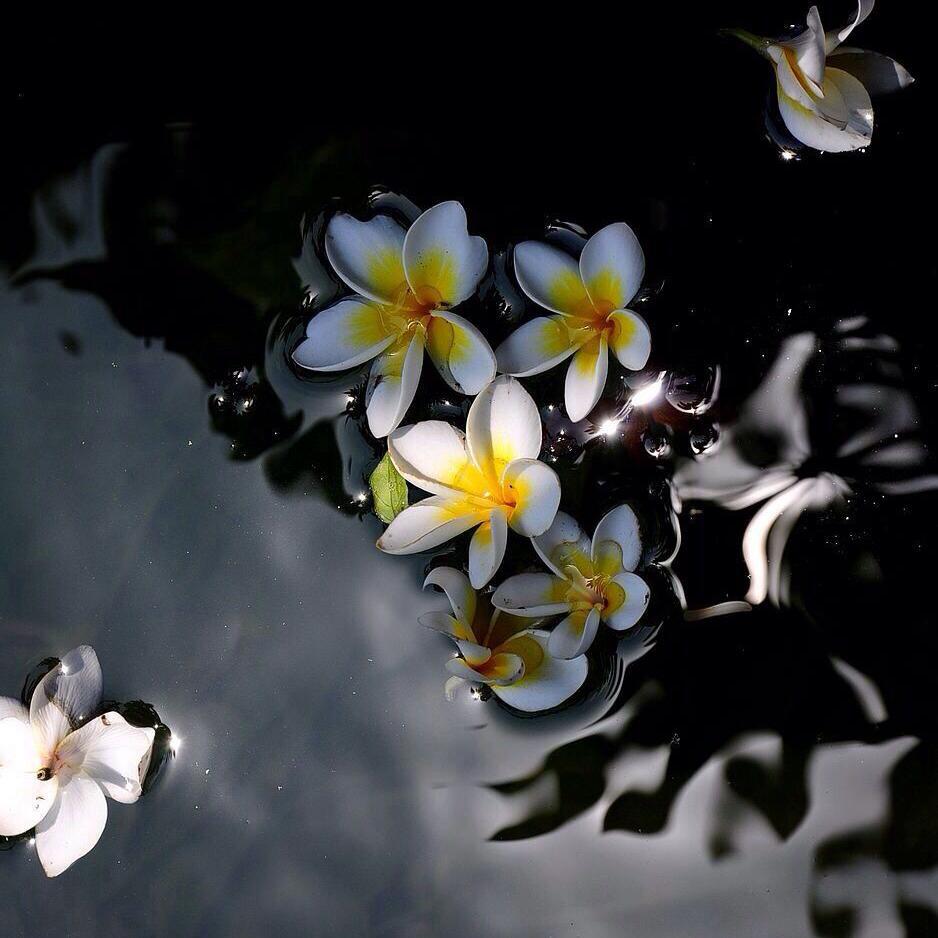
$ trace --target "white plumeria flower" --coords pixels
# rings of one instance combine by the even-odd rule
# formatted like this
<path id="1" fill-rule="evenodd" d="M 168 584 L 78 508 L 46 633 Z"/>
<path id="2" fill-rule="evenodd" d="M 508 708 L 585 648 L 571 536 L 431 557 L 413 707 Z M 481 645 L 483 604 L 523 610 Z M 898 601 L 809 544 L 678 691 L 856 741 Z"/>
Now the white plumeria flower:
<path id="1" fill-rule="evenodd" d="M 538 460 L 542 439 L 541 421 L 535 402 L 516 379 L 500 375 L 475 398 L 469 410 L 465 434 L 444 421 L 427 421 L 398 429 L 388 439 L 388 452 L 397 470 L 409 482 L 433 495 L 405 509 L 393 520 L 376 545 L 391 554 L 407 554 L 433 548 L 475 527 L 469 550 L 469 571 L 473 587 L 483 587 L 499 568 L 504 555 L 509 527 L 527 538 L 541 534 L 552 524 L 560 502 L 560 481 L 554 470 Z"/>
<path id="2" fill-rule="evenodd" d="M 560 661 L 547 653 L 549 633 L 531 627 L 531 622 L 493 608 L 488 596 L 477 596 L 464 573 L 453 568 L 439 567 L 430 572 L 423 586 L 434 585 L 444 590 L 450 602 L 452 615 L 442 612 L 429 613 L 419 618 L 420 624 L 448 635 L 456 643 L 460 655 L 446 663 L 452 676 L 445 687 L 448 698 L 462 682 L 487 685 L 504 702 L 518 710 L 534 712 L 552 709 L 576 693 L 585 681 L 588 670 L 587 660 Z"/>
<path id="3" fill-rule="evenodd" d="M 511 577 L 496 590 L 492 602 L 497 607 L 523 617 L 540 617 L 564 614 L 564 618 L 550 634 L 549 649 L 552 656 L 568 659 L 583 655 L 591 646 L 601 621 L 616 631 L 627 630 L 638 622 L 648 605 L 650 593 L 647 583 L 633 572 L 641 559 L 642 547 L 638 520 L 631 507 L 624 503 L 606 514 L 598 524 L 591 543 L 573 518 L 559 511 L 553 524 L 544 535 L 533 539 L 534 548 L 553 573 L 527 573 Z"/>
<path id="4" fill-rule="evenodd" d="M 42 680 L 34 691 L 28 711 L 18 700 L 0 697 L 0 835 L 15 836 L 36 828 L 35 843 L 45 874 L 57 876 L 94 847 L 104 831 L 107 815 L 106 796 L 126 804 L 135 802 L 142 792 L 141 783 L 149 764 L 155 733 L 153 729 L 131 726 L 119 713 L 109 712 L 89 720 L 101 699 L 102 677 L 98 660 L 91 646 L 82 646 L 68 653 Z"/>
<path id="5" fill-rule="evenodd" d="M 514 250 L 515 273 L 522 290 L 531 300 L 555 314 L 526 322 L 502 343 L 496 353 L 499 370 L 521 378 L 546 371 L 573 355 L 566 377 L 565 406 L 570 419 L 576 422 L 586 417 L 599 400 L 607 378 L 609 347 L 626 369 L 639 370 L 648 362 L 651 342 L 648 326 L 640 316 L 626 307 L 640 289 L 645 267 L 644 253 L 633 230 L 625 223 L 614 223 L 595 233 L 584 245 L 578 262 L 563 250 L 545 243 L 532 241 L 519 243 Z"/>
<path id="6" fill-rule="evenodd" d="M 366 410 L 370 430 L 375 437 L 385 437 L 400 424 L 417 391 L 425 347 L 443 378 L 455 391 L 474 396 L 495 376 L 495 358 L 488 342 L 474 325 L 449 310 L 473 295 L 488 266 L 488 249 L 483 238 L 468 235 L 465 209 L 458 201 L 437 204 L 420 215 L 407 230 L 387 214 L 362 222 L 345 213 L 336 214 L 329 222 L 325 237 L 326 253 L 338 276 L 356 293 L 324 309 L 311 319 L 304 339 L 292 356 L 301 367 L 322 371 L 336 371 L 354 367 L 374 358 L 366 396 Z"/>
<path id="7" fill-rule="evenodd" d="M 874 118 L 870 95 L 896 90 L 912 83 L 912 76 L 890 57 L 842 45 L 854 29 L 870 15 L 874 5 L 873 0 L 859 0 L 854 20 L 842 29 L 824 32 L 817 6 L 812 6 L 807 15 L 807 29 L 791 40 L 779 41 L 758 37 L 740 30 L 733 33 L 770 59 L 775 71 L 780 114 L 789 132 L 804 145 L 820 151 L 843 152 L 867 146 L 872 138 Z"/>

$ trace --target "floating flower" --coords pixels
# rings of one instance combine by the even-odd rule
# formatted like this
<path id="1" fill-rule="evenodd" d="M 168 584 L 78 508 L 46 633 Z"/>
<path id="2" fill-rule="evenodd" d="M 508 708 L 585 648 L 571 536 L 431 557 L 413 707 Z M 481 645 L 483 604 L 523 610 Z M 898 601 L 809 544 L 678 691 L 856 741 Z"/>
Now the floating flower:
<path id="1" fill-rule="evenodd" d="M 459 202 L 447 201 L 426 210 L 406 230 L 387 214 L 362 222 L 345 213 L 334 215 L 325 234 L 326 255 L 338 275 L 356 293 L 319 312 L 310 320 L 305 338 L 292 355 L 301 367 L 322 371 L 339 371 L 375 359 L 368 382 L 366 410 L 370 430 L 375 437 L 385 437 L 400 424 L 414 397 L 419 382 L 425 347 L 444 380 L 456 391 L 474 396 L 495 376 L 495 357 L 488 343 L 476 327 L 450 310 L 472 295 L 488 266 L 488 251 L 484 239 L 468 235 L 465 209 Z"/>
<path id="2" fill-rule="evenodd" d="M 36 828 L 35 841 L 40 862 L 48 876 L 56 876 L 95 847 L 105 827 L 107 813 L 106 796 L 126 804 L 135 802 L 142 792 L 141 783 L 149 763 L 155 730 L 132 726 L 116 711 L 90 718 L 100 702 L 102 679 L 98 659 L 91 646 L 82 646 L 68 653 L 37 685 L 28 710 L 15 699 L 0 698 L 0 835 L 15 836 Z"/>
<path id="3" fill-rule="evenodd" d="M 647 584 L 633 572 L 641 559 L 642 547 L 638 521 L 631 507 L 624 503 L 606 514 L 598 524 L 591 543 L 575 520 L 559 511 L 551 528 L 542 536 L 533 539 L 534 548 L 553 573 L 527 573 L 511 577 L 496 590 L 492 602 L 497 607 L 523 617 L 540 617 L 564 614 L 564 618 L 550 634 L 549 651 L 555 657 L 569 659 L 583 655 L 591 645 L 601 622 L 618 631 L 628 629 L 638 622 L 648 605 L 650 594 Z"/>
<path id="4" fill-rule="evenodd" d="M 464 682 L 487 685 L 505 703 L 518 710 L 533 712 L 552 709 L 573 695 L 584 683 L 589 669 L 585 658 L 565 662 L 547 654 L 548 633 L 531 627 L 531 622 L 493 608 L 487 596 L 477 596 L 464 573 L 452 568 L 440 567 L 430 572 L 423 586 L 437 585 L 448 595 L 453 615 L 442 612 L 429 613 L 419 618 L 421 624 L 448 635 L 457 645 L 460 655 L 446 663 L 452 676 L 447 683 L 447 696 L 451 696 L 457 686 Z"/>
<path id="5" fill-rule="evenodd" d="M 515 274 L 522 289 L 531 300 L 555 314 L 526 322 L 502 343 L 496 354 L 500 372 L 520 377 L 538 374 L 573 356 L 566 375 L 565 400 L 568 416 L 576 422 L 586 417 L 598 401 L 607 379 L 609 347 L 626 369 L 638 370 L 644 367 L 650 354 L 650 332 L 644 320 L 626 307 L 639 289 L 645 270 L 644 253 L 632 229 L 625 223 L 615 223 L 600 230 L 585 243 L 578 263 L 569 254 L 552 245 L 528 240 L 516 246 L 514 253 Z"/>
<path id="6" fill-rule="evenodd" d="M 873 0 L 859 0 L 854 20 L 841 30 L 824 32 L 817 6 L 811 6 L 807 16 L 807 29 L 790 40 L 773 40 L 737 30 L 732 33 L 755 48 L 772 62 L 775 73 L 780 115 L 790 133 L 799 141 L 807 146 L 821 151 L 842 152 L 864 147 L 870 143 L 873 130 L 873 108 L 870 95 L 888 92 L 907 86 L 914 80 L 902 66 L 887 56 L 841 45 L 854 29 L 870 15 L 874 5 Z"/>
<path id="7" fill-rule="evenodd" d="M 499 376 L 476 397 L 469 410 L 465 435 L 444 421 L 426 421 L 396 430 L 388 439 L 388 451 L 397 470 L 409 482 L 433 495 L 405 509 L 393 520 L 376 545 L 391 554 L 407 554 L 433 548 L 475 527 L 469 550 L 469 574 L 475 589 L 485 585 L 499 568 L 504 555 L 509 527 L 527 538 L 542 534 L 553 522 L 560 500 L 560 481 L 554 470 L 538 460 L 542 437 L 540 417 L 534 401 L 519 382 L 508 376 Z"/>

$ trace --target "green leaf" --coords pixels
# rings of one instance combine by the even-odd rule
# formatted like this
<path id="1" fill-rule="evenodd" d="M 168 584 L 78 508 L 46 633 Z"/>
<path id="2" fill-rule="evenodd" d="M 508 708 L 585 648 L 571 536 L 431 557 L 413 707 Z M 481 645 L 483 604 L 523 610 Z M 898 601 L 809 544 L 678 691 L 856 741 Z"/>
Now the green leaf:
<path id="1" fill-rule="evenodd" d="M 382 521 L 389 524 L 408 505 L 408 496 L 406 482 L 397 470 L 390 458 L 390 453 L 386 453 L 370 476 L 369 483 L 373 498 L 373 505 L 375 513 Z"/>

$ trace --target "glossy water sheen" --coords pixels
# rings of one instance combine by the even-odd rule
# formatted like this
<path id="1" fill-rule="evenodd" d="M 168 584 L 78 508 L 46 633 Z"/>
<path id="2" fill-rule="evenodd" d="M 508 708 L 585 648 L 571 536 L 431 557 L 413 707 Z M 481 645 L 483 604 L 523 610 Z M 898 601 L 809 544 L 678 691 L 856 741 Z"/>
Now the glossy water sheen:
<path id="1" fill-rule="evenodd" d="M 29 844 L 0 853 L 0 929 L 5 935 L 183 935 L 524 936 L 929 935 L 938 933 L 938 745 L 934 603 L 934 357 L 922 331 L 935 297 L 933 239 L 920 240 L 911 226 L 935 212 L 929 140 L 920 119 L 935 103 L 927 86 L 882 102 L 870 152 L 783 162 L 761 131 L 767 68 L 747 50 L 713 37 L 717 25 L 773 26 L 727 8 L 678 37 L 670 79 L 646 88 L 629 127 L 604 125 L 588 147 L 548 146 L 545 124 L 507 107 L 503 130 L 451 129 L 443 155 L 419 128 L 297 123 L 225 131 L 202 123 L 99 129 L 94 120 L 56 148 L 44 147 L 43 102 L 12 106 L 26 136 L 4 232 L 0 328 L 0 617 L 0 693 L 15 693 L 40 659 L 90 642 L 103 662 L 106 697 L 151 701 L 182 742 L 153 789 L 132 809 L 111 803 L 108 827 L 97 848 L 58 880 L 46 881 Z M 544 407 L 548 451 L 564 478 L 564 507 L 589 525 L 624 493 L 641 498 L 666 556 L 669 479 L 681 495 L 682 547 L 673 566 L 690 610 L 741 601 L 751 587 L 741 549 L 745 529 L 759 510 L 767 531 L 768 599 L 751 613 L 731 605 L 685 622 L 663 572 L 655 579 L 660 627 L 599 651 L 588 697 L 559 715 L 519 720 L 490 702 L 442 700 L 448 643 L 416 625 L 416 616 L 445 602 L 419 589 L 429 556 L 385 557 L 372 546 L 382 527 L 359 497 L 382 448 L 365 437 L 353 397 L 365 373 L 301 378 L 286 359 L 308 315 L 294 266 L 302 215 L 311 222 L 334 195 L 358 205 L 378 181 L 424 205 L 458 197 L 494 252 L 541 233 L 545 216 L 596 226 L 627 219 L 639 233 L 649 261 L 646 308 L 654 340 L 648 378 L 665 371 L 660 399 L 599 435 L 569 427 L 550 405 L 562 401 L 562 369 L 528 384 Z M 931 62 L 886 2 L 863 28 L 863 44 L 897 55 L 926 86 Z M 498 258 L 475 317 L 494 338 L 505 334 L 524 306 Z M 427 378 L 414 412 L 462 420 L 464 403 Z M 721 89 L 718 106 L 675 119 L 694 80 Z M 625 66 L 623 85 L 651 73 L 652 51 Z M 596 424 L 621 413 L 611 383 Z"/>

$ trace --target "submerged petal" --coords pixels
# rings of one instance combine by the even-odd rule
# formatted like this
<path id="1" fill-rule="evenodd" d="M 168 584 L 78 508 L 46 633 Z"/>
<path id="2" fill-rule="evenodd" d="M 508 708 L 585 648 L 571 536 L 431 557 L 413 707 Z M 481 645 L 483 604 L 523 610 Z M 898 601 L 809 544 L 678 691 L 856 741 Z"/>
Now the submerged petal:
<path id="1" fill-rule="evenodd" d="M 506 502 L 514 506 L 507 521 L 513 530 L 525 537 L 534 537 L 540 535 L 550 527 L 558 510 L 561 494 L 560 480 L 553 469 L 538 460 L 522 458 L 513 460 L 504 471 L 501 482 L 502 494 Z"/>
<path id="2" fill-rule="evenodd" d="M 383 438 L 393 431 L 403 419 L 413 400 L 418 386 L 423 363 L 424 335 L 419 331 L 411 335 L 405 334 L 375 361 L 370 372 L 366 398 L 366 412 L 370 431 L 375 438 Z"/>
<path id="3" fill-rule="evenodd" d="M 47 876 L 51 877 L 58 876 L 76 861 L 85 855 L 96 845 L 104 830 L 107 818 L 107 807 L 104 793 L 97 783 L 89 778 L 78 774 L 71 776 L 61 784 L 53 807 L 38 824 L 36 830 L 36 847 L 40 861 Z"/>
<path id="4" fill-rule="evenodd" d="M 468 235 L 466 212 L 458 201 L 448 201 L 434 206 L 423 213 L 413 224 L 406 234 L 403 247 L 404 268 L 411 290 L 423 305 L 433 308 L 445 308 L 458 305 L 471 295 L 484 275 L 488 264 L 488 248 L 483 238 Z"/>
<path id="5" fill-rule="evenodd" d="M 592 310 L 592 305 L 581 278 L 579 266 L 574 258 L 560 249 L 544 243 L 533 241 L 526 241 L 517 245 L 514 250 L 514 265 L 516 277 L 524 293 L 537 304 L 553 312 L 569 316 L 588 316 Z"/>
<path id="6" fill-rule="evenodd" d="M 571 565 L 577 568 L 582 575 L 589 577 L 593 575 L 590 551 L 590 541 L 574 518 L 564 512 L 558 511 L 549 529 L 543 534 L 532 539 L 532 543 L 537 553 L 545 563 L 558 577 L 565 577 L 564 569 Z"/>
<path id="7" fill-rule="evenodd" d="M 443 590 L 449 601 L 455 617 L 470 627 L 475 617 L 477 602 L 475 592 L 472 588 L 468 578 L 462 571 L 449 567 L 435 567 L 427 576 L 423 585 L 425 590 L 427 586 L 435 586 Z"/>
<path id="8" fill-rule="evenodd" d="M 521 679 L 506 687 L 493 687 L 493 692 L 504 702 L 515 709 L 526 712 L 539 712 L 553 709 L 571 697 L 581 688 L 587 677 L 588 665 L 586 658 L 582 656 L 572 660 L 563 660 L 552 657 L 548 652 L 549 633 L 541 630 L 529 630 L 514 638 L 503 647 L 519 654 L 525 661 L 525 670 Z"/>
<path id="9" fill-rule="evenodd" d="M 582 420 L 593 410 L 601 395 L 606 381 L 608 370 L 608 347 L 605 335 L 599 335 L 582 346 L 573 357 L 567 372 L 565 384 L 565 404 L 569 418 L 575 422 Z"/>
<path id="10" fill-rule="evenodd" d="M 586 244 L 581 255 L 579 266 L 582 280 L 594 306 L 602 312 L 607 313 L 625 307 L 639 290 L 645 269 L 644 253 L 634 232 L 628 224 L 621 222 L 608 225 L 593 235 Z"/>
<path id="11" fill-rule="evenodd" d="M 591 645 L 597 632 L 600 621 L 600 612 L 594 607 L 574 610 L 557 625 L 550 634 L 548 649 L 552 657 L 563 659 L 571 659 L 584 655 Z"/>
<path id="12" fill-rule="evenodd" d="M 33 694 L 30 706 L 30 721 L 37 740 L 37 746 L 44 765 L 50 764 L 52 754 L 57 746 L 72 730 L 90 717 L 100 702 L 102 686 L 101 668 L 94 650 L 85 644 L 71 651 L 40 681 Z"/>
<path id="13" fill-rule="evenodd" d="M 377 542 L 378 548 L 389 554 L 409 554 L 436 547 L 442 544 L 486 520 L 487 512 L 466 501 L 446 496 L 432 496 L 410 506 L 396 516 Z"/>
<path id="14" fill-rule="evenodd" d="M 399 428 L 388 438 L 388 449 L 392 462 L 404 479 L 421 489 L 439 495 L 454 495 L 466 492 L 481 496 L 486 488 L 487 482 L 470 459 L 464 434 L 446 421 L 431 420 Z"/>
<path id="15" fill-rule="evenodd" d="M 651 337 L 649 327 L 642 317 L 630 310 L 617 310 L 607 317 L 612 326 L 609 342 L 610 347 L 623 367 L 634 371 L 641 370 L 647 364 L 651 348 Z"/>
<path id="16" fill-rule="evenodd" d="M 56 778 L 40 781 L 39 772 L 44 767 L 36 747 L 33 732 L 28 722 L 19 716 L 8 716 L 0 720 L 0 836 L 17 836 L 35 827 L 53 805 L 58 785 Z"/>
<path id="17" fill-rule="evenodd" d="M 490 512 L 489 519 L 478 526 L 470 542 L 468 562 L 470 582 L 476 590 L 486 585 L 501 565 L 506 550 L 508 525 L 505 510 L 497 509 Z"/>
<path id="18" fill-rule="evenodd" d="M 395 220 L 386 215 L 379 215 L 367 221 L 360 221 L 345 213 L 334 215 L 328 225 L 325 238 L 326 255 L 337 274 L 352 290 L 376 302 L 392 304 L 398 302 L 406 285 L 406 281 L 402 259 L 405 231 Z"/>
<path id="19" fill-rule="evenodd" d="M 338 371 L 359 365 L 381 353 L 393 341 L 396 331 L 385 318 L 377 304 L 355 298 L 342 300 L 314 315 L 307 326 L 306 337 L 293 352 L 293 360 L 302 367 L 322 371 Z"/>
<path id="20" fill-rule="evenodd" d="M 609 557 L 613 557 L 622 564 L 620 570 L 633 571 L 639 565 L 642 553 L 642 546 L 639 522 L 634 510 L 627 504 L 622 504 L 613 509 L 604 516 L 597 525 L 591 544 L 591 555 L 596 572 L 613 577 L 620 569 L 611 569 L 606 562 Z M 619 550 L 610 552 L 608 544 L 614 544 Z"/>
<path id="21" fill-rule="evenodd" d="M 503 341 L 496 351 L 498 369 L 503 373 L 517 377 L 525 377 L 546 371 L 568 358 L 582 342 L 582 331 L 568 327 L 569 318 L 559 314 L 551 317 L 539 317 L 522 325 Z"/>
<path id="22" fill-rule="evenodd" d="M 910 73 L 900 64 L 888 56 L 877 53 L 850 48 L 842 48 L 833 53 L 829 60 L 830 65 L 847 72 L 860 81 L 870 95 L 875 95 L 893 92 L 910 85 L 914 80 Z"/>
<path id="23" fill-rule="evenodd" d="M 546 573 L 524 573 L 510 577 L 498 587 L 492 597 L 492 603 L 499 609 L 524 617 L 543 617 L 564 614 L 570 611 L 571 605 L 566 598 L 570 585 L 565 579 Z"/>
<path id="24" fill-rule="evenodd" d="M 607 607 L 602 614 L 602 621 L 613 630 L 621 631 L 632 627 L 639 621 L 647 608 L 650 598 L 650 590 L 645 581 L 634 573 L 622 572 L 615 576 L 606 586 Z"/>
<path id="25" fill-rule="evenodd" d="M 468 395 L 478 394 L 495 376 L 496 366 L 495 355 L 482 333 L 469 321 L 451 312 L 437 309 L 430 320 L 427 349 L 431 358 L 444 380 L 456 391 Z"/>
<path id="26" fill-rule="evenodd" d="M 155 734 L 153 727 L 142 728 L 131 725 L 119 713 L 111 711 L 87 723 L 69 735 L 59 747 L 56 758 L 74 772 L 80 772 L 97 782 L 108 796 L 122 803 L 134 803 L 142 793 L 141 783 L 147 769 Z"/>
<path id="27" fill-rule="evenodd" d="M 467 445 L 473 462 L 493 486 L 497 483 L 508 464 L 521 457 L 535 459 L 540 451 L 542 439 L 540 415 L 533 399 L 520 382 L 503 374 L 490 383 L 473 401 L 467 419 Z"/>

